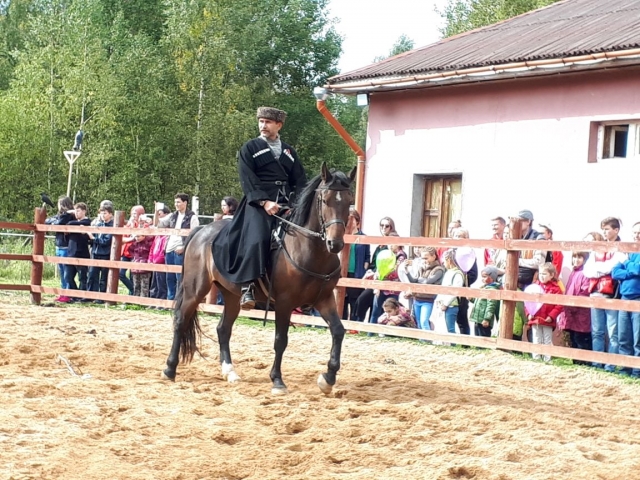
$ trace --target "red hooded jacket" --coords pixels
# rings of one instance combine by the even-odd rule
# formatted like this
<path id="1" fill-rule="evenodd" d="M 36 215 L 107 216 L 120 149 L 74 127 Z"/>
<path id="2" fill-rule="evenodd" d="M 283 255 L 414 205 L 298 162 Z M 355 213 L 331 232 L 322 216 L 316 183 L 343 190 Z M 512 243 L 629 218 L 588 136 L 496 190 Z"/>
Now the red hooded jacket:
<path id="1" fill-rule="evenodd" d="M 555 328 L 558 315 L 562 312 L 563 308 L 561 305 L 557 305 L 544 303 L 535 315 L 528 321 L 528 325 L 538 325 L 549 326 Z M 534 282 L 542 288 L 544 294 L 553 294 L 562 295 L 562 292 L 556 280 L 553 280 L 546 283 L 542 283 L 539 281 Z M 552 322 L 545 321 L 548 317 L 552 318 Z"/>

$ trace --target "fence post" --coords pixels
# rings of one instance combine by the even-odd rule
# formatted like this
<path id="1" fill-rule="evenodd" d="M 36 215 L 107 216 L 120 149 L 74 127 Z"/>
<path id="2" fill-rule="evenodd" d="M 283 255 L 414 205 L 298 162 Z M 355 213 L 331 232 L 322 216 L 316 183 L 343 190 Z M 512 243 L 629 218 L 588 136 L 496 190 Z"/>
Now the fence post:
<path id="1" fill-rule="evenodd" d="M 501 301 L 500 324 L 499 337 L 505 339 L 513 340 L 513 325 L 516 308 L 516 302 L 507 300 Z M 519 251 L 515 250 L 509 250 L 507 254 L 504 282 L 504 289 L 514 291 L 518 289 L 518 277 Z M 510 218 L 510 235 L 512 239 L 520 239 L 521 235 L 521 224 L 518 218 Z"/>
<path id="2" fill-rule="evenodd" d="M 110 256 L 110 261 L 120 261 L 122 248 L 122 234 L 112 235 L 112 242 Z M 113 294 L 117 294 L 119 281 L 119 268 L 110 268 L 109 271 L 107 285 L 107 293 Z M 120 228 L 124 227 L 125 213 L 122 211 L 116 211 L 114 218 L 114 227 Z M 112 306 L 117 302 L 111 301 L 107 301 L 106 304 Z"/>
<path id="3" fill-rule="evenodd" d="M 340 278 L 347 278 L 348 274 L 349 261 L 350 257 L 351 244 L 346 243 L 344 246 L 339 258 L 340 258 L 341 265 Z M 346 291 L 345 287 L 338 286 L 335 290 L 337 311 L 339 318 L 342 318 L 344 309 Z"/>
<path id="4" fill-rule="evenodd" d="M 41 286 L 43 277 L 43 262 L 35 262 L 32 258 L 30 281 L 31 287 L 36 286 Z M 34 234 L 32 248 L 32 255 L 44 255 L 45 232 L 41 231 L 34 231 Z M 46 208 L 35 208 L 34 215 L 34 224 L 44 224 L 46 219 Z M 34 292 L 32 288 L 30 295 L 30 300 L 33 305 L 41 305 L 41 292 Z"/>

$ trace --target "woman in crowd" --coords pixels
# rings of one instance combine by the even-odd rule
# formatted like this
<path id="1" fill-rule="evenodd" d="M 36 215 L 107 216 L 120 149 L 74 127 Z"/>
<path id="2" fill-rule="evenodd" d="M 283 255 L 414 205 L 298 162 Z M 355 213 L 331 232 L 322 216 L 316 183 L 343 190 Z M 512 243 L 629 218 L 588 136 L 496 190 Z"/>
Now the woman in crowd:
<path id="1" fill-rule="evenodd" d="M 365 289 L 358 298 L 355 305 L 356 318 L 353 319 L 359 321 L 364 321 L 368 310 L 372 308 L 374 297 L 374 289 Z M 394 221 L 389 217 L 383 217 L 380 221 L 380 232 L 382 236 L 389 236 L 393 234 L 398 237 Z M 376 266 L 376 260 L 379 252 L 388 249 L 388 245 L 380 245 L 375 249 L 371 259 L 369 269 L 365 274 L 364 279 L 373 279 L 375 274 Z"/>
<path id="2" fill-rule="evenodd" d="M 436 247 L 425 247 L 421 249 L 420 256 L 422 262 L 415 278 L 408 267 L 412 264 L 413 260 L 409 260 L 404 263 L 403 267 L 408 278 L 411 283 L 434 285 L 441 285 L 445 270 L 438 259 Z M 430 323 L 430 319 L 436 296 L 435 294 L 421 293 L 415 293 L 410 295 L 413 299 L 413 312 L 418 328 L 425 330 L 431 330 Z"/>
<path id="3" fill-rule="evenodd" d="M 349 263 L 347 277 L 360 279 L 363 278 L 370 265 L 370 246 L 367 244 L 351 244 L 350 248 Z M 345 294 L 345 302 L 343 312 L 343 319 L 356 320 L 357 317 L 355 308 L 358 298 L 364 290 L 363 288 L 353 287 L 347 287 Z M 364 235 L 361 229 L 361 218 L 359 213 L 351 207 L 346 231 L 353 235 Z"/>
<path id="4" fill-rule="evenodd" d="M 45 223 L 51 225 L 66 225 L 71 221 L 75 220 L 75 209 L 72 200 L 67 196 L 60 196 L 57 203 L 58 213 L 54 216 L 46 219 Z M 59 257 L 68 257 L 68 236 L 63 232 L 56 232 L 55 237 L 55 255 Z M 65 277 L 65 264 L 58 264 L 58 270 L 61 282 L 62 289 L 68 289 L 69 287 Z M 64 303 L 71 301 L 69 297 L 62 295 L 55 300 Z"/>
<path id="5" fill-rule="evenodd" d="M 458 297 L 456 295 L 444 294 L 440 294 L 436 296 L 434 307 L 440 309 L 444 314 L 446 328 L 448 333 L 454 333 L 458 315 L 459 307 Z M 455 251 L 451 249 L 443 253 L 444 265 L 447 269 L 442 280 L 442 285 L 452 287 L 463 287 L 466 281 L 464 272 L 459 267 L 455 259 Z"/>
<path id="6" fill-rule="evenodd" d="M 232 219 L 237 209 L 239 204 L 238 200 L 230 196 L 226 196 L 221 200 L 222 219 Z"/>

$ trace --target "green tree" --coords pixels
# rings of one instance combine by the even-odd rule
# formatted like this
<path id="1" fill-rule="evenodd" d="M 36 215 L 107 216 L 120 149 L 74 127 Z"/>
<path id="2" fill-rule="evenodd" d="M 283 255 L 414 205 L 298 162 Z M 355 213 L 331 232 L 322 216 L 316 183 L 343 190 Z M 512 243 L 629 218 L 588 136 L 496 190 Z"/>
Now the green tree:
<path id="1" fill-rule="evenodd" d="M 0 193 L 7 201 L 0 203 L 0 215 L 17 219 L 30 218 L 40 190 L 54 197 L 66 191 L 68 165 L 61 152 L 71 147 L 74 134 L 80 126 L 86 134 L 81 157 L 74 166 L 74 197 L 94 207 L 107 197 L 123 210 L 136 203 L 148 205 L 155 200 L 167 202 L 178 191 L 199 195 L 201 208 L 206 214 L 217 210 L 222 195 L 241 195 L 236 169 L 236 152 L 242 143 L 257 135 L 256 106 L 273 105 L 290 112 L 282 137 L 298 149 L 310 174 L 316 173 L 322 160 L 345 170 L 356 163 L 353 154 L 316 110 L 311 90 L 335 73 L 341 41 L 327 16 L 327 0 L 266 0 L 260 3 L 225 0 L 137 0 L 127 1 L 13 0 L 9 3 L 0 1 L 0 58 L 0 91 Z M 344 104 L 330 99 L 328 103 L 344 121 L 358 123 L 359 113 L 351 116 Z"/>
<path id="2" fill-rule="evenodd" d="M 400 54 L 414 49 L 414 41 L 409 37 L 404 34 L 402 34 L 394 44 L 389 52 L 387 56 L 379 56 L 374 58 L 374 62 L 378 62 L 387 58 L 389 58 Z"/>
<path id="3" fill-rule="evenodd" d="M 559 0 L 449 0 L 443 11 L 438 12 L 445 22 L 444 26 L 439 30 L 443 37 L 448 37 L 471 30 L 496 23 L 547 5 Z"/>

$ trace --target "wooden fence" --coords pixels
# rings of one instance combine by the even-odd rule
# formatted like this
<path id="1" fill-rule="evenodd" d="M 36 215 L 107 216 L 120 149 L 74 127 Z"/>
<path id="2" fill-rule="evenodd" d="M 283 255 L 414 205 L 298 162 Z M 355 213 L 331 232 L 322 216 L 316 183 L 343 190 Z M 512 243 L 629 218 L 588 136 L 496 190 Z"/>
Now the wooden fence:
<path id="1" fill-rule="evenodd" d="M 347 244 L 342 254 L 342 276 L 336 289 L 338 312 L 343 311 L 345 287 L 371 288 L 413 293 L 450 294 L 467 297 L 501 300 L 499 334 L 497 338 L 477 337 L 472 335 L 442 334 L 429 331 L 343 320 L 344 328 L 363 332 L 380 333 L 399 337 L 446 342 L 462 345 L 529 353 L 536 353 L 585 361 L 640 368 L 640 357 L 630 356 L 535 344 L 512 340 L 514 315 L 517 301 L 534 301 L 561 305 L 640 312 L 640 301 L 630 301 L 557 295 L 531 294 L 517 291 L 519 251 L 532 249 L 558 251 L 620 252 L 631 253 L 640 251 L 640 244 L 621 242 L 563 242 L 551 241 L 446 239 L 415 237 L 380 237 L 346 235 L 345 240 Z M 42 293 L 106 301 L 108 306 L 119 302 L 149 306 L 172 307 L 173 301 L 117 294 L 120 268 L 131 269 L 131 263 L 119 261 L 123 236 L 134 234 L 159 235 L 188 235 L 189 230 L 124 228 L 125 212 L 115 212 L 114 227 L 97 227 L 45 225 L 46 209 L 35 208 L 34 224 L 0 222 L 0 228 L 34 232 L 33 251 L 31 255 L 0 254 L 0 260 L 23 261 L 31 262 L 31 276 L 29 285 L 0 284 L 0 290 L 30 291 L 32 304 L 40 305 Z M 450 287 L 346 278 L 350 243 L 375 245 L 393 243 L 409 247 L 424 246 L 455 248 L 460 247 L 506 249 L 507 263 L 503 290 L 488 290 L 463 287 Z M 44 237 L 47 232 L 111 233 L 113 237 L 110 260 L 79 259 L 44 255 Z M 109 267 L 107 293 L 92 292 L 42 286 L 43 263 Z M 215 304 L 217 293 L 215 286 L 200 307 L 201 312 L 220 314 L 224 307 Z M 152 271 L 181 273 L 181 266 L 148 264 L 136 264 L 136 268 Z M 327 326 L 320 317 L 293 314 L 291 322 L 316 326 Z M 263 319 L 266 312 L 259 310 L 242 311 L 244 317 Z M 510 230 L 515 237 L 520 237 L 520 223 L 512 220 Z M 267 319 L 274 320 L 274 312 L 268 312 Z"/>

